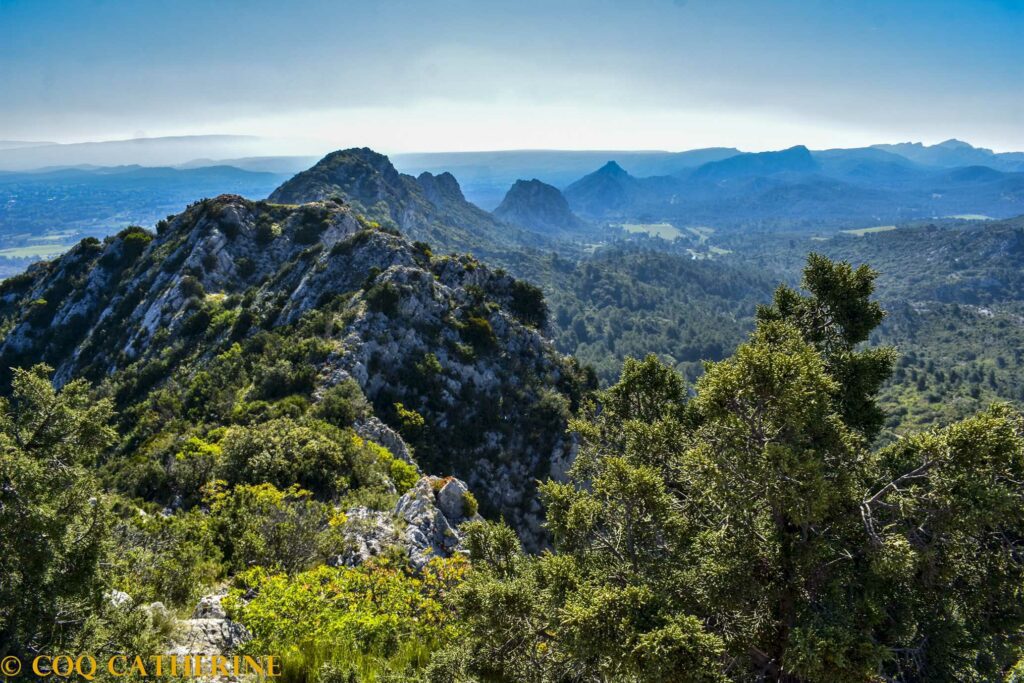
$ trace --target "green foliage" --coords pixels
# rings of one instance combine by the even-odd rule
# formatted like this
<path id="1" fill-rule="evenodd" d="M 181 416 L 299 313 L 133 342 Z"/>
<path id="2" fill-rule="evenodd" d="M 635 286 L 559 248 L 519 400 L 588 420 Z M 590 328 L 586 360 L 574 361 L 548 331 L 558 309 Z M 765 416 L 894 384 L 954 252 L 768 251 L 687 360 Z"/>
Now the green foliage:
<path id="1" fill-rule="evenodd" d="M 114 527 L 111 570 L 113 587 L 126 593 L 137 603 L 158 601 L 180 608 L 191 609 L 204 593 L 220 576 L 223 570 L 220 550 L 217 545 L 211 516 L 197 510 L 165 516 L 144 513 L 133 506 L 125 505 L 119 520 Z"/>
<path id="2" fill-rule="evenodd" d="M 347 379 L 324 392 L 316 406 L 314 413 L 316 417 L 336 426 L 343 428 L 352 426 L 357 420 L 367 417 L 370 413 L 370 408 L 358 384 L 353 380 Z"/>
<path id="3" fill-rule="evenodd" d="M 479 507 L 478 501 L 470 491 L 467 491 L 462 494 L 462 513 L 464 517 L 471 518 L 477 514 Z"/>
<path id="4" fill-rule="evenodd" d="M 349 488 L 356 458 L 354 439 L 325 423 L 315 421 L 304 424 L 289 418 L 279 418 L 249 427 L 238 426 L 228 429 L 223 440 L 223 464 L 219 475 L 230 483 L 270 483 L 282 489 L 295 484 L 326 497 L 336 496 Z"/>
<path id="5" fill-rule="evenodd" d="M 415 443 L 424 432 L 426 424 L 425 420 L 417 411 L 406 408 L 402 403 L 396 403 L 394 407 L 396 412 L 400 427 L 400 431 L 404 437 Z"/>
<path id="6" fill-rule="evenodd" d="M 494 347 L 496 343 L 496 338 L 492 327 L 490 323 L 486 318 L 479 316 L 469 316 L 461 328 L 461 335 L 465 341 L 478 351 L 488 350 Z"/>
<path id="7" fill-rule="evenodd" d="M 70 642 L 96 606 L 101 589 L 101 566 L 111 519 L 105 500 L 97 497 L 98 486 L 88 467 L 115 436 L 108 424 L 112 410 L 109 401 L 92 401 L 84 381 L 70 382 L 58 393 L 49 382 L 50 368 L 38 365 L 30 370 L 15 370 L 10 400 L 0 400 L 0 589 L 0 652 L 37 651 Z"/>
<path id="8" fill-rule="evenodd" d="M 239 485 L 227 490 L 219 486 L 210 487 L 208 500 L 211 520 L 218 544 L 230 569 L 237 572 L 256 566 L 264 567 L 272 571 L 298 572 L 325 561 L 333 554 L 339 553 L 344 544 L 340 524 L 334 523 L 336 515 L 332 507 L 314 500 L 309 492 L 294 486 L 282 491 L 268 483 L 254 485 Z"/>
<path id="9" fill-rule="evenodd" d="M 418 577 L 384 561 L 375 561 L 356 568 L 320 567 L 291 577 L 256 569 L 235 578 L 236 587 L 226 602 L 232 615 L 248 627 L 254 638 L 243 647 L 245 653 L 280 652 L 284 658 L 284 681 L 322 681 L 355 680 L 361 681 L 412 680 L 426 666 L 437 649 L 455 639 L 461 629 L 443 605 L 443 598 L 462 578 L 466 562 L 460 558 L 432 561 Z M 250 601 L 239 599 L 249 590 L 257 596 Z"/>
<path id="10" fill-rule="evenodd" d="M 366 293 L 366 298 L 367 304 L 370 310 L 390 316 L 396 315 L 400 298 L 399 290 L 390 281 L 385 283 L 373 285 Z"/>
<path id="11" fill-rule="evenodd" d="M 859 362 L 851 348 L 880 318 L 880 311 L 867 304 L 872 274 L 818 260 L 810 262 L 807 298 L 783 291 L 733 358 L 710 364 L 690 400 L 680 378 L 654 358 L 628 364 L 622 378 L 573 424 L 582 444 L 568 482 L 541 486 L 556 553 L 533 558 L 521 555 L 506 531 L 486 526 L 472 528 L 468 542 L 475 570 L 452 598 L 471 635 L 437 659 L 444 676 L 504 680 L 716 680 L 861 681 L 1002 680 L 1024 654 L 1024 605 L 1019 598 L 1024 566 L 1016 546 L 1024 535 L 1024 418 L 1003 406 L 942 431 L 905 439 L 880 451 L 869 451 L 864 437 L 874 426 L 876 383 L 846 385 L 848 363 Z"/>
<path id="12" fill-rule="evenodd" d="M 261 217 L 256 226 L 255 239 L 257 243 L 264 245 L 268 245 L 281 235 L 282 231 L 280 225 L 272 220 L 271 216 L 267 215 Z"/>
<path id="13" fill-rule="evenodd" d="M 510 309 L 515 316 L 523 323 L 538 328 L 543 328 L 547 324 L 548 310 L 542 290 L 522 280 L 515 280 L 512 286 Z"/>
<path id="14" fill-rule="evenodd" d="M 803 287 L 810 292 L 810 296 L 803 296 L 788 287 L 779 286 L 772 307 L 761 307 L 758 311 L 758 321 L 785 320 L 799 328 L 804 338 L 820 353 L 833 377 L 839 382 L 838 408 L 845 421 L 871 441 L 884 424 L 884 415 L 873 399 L 890 375 L 895 361 L 895 351 L 890 348 L 875 348 L 855 352 L 856 345 L 867 340 L 869 335 L 882 321 L 884 313 L 878 303 L 870 300 L 877 274 L 865 265 L 854 270 L 848 263 L 834 263 L 822 256 L 811 253 L 804 274 Z"/>
<path id="15" fill-rule="evenodd" d="M 169 471 L 175 491 L 187 502 L 196 502 L 201 496 L 202 488 L 214 480 L 218 471 L 222 465 L 222 448 L 217 444 L 208 443 L 197 437 L 190 437 L 175 455 Z"/>

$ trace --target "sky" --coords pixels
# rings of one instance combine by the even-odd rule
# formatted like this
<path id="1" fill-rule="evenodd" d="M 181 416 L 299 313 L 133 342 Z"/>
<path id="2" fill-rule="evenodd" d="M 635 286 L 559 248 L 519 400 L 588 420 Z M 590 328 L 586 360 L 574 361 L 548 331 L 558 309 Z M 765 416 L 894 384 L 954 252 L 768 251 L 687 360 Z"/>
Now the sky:
<path id="1" fill-rule="evenodd" d="M 0 0 L 0 139 L 71 142 L 171 135 L 236 134 L 261 136 L 264 153 L 314 153 L 330 147 L 369 146 L 387 152 L 517 149 L 682 149 L 725 145 L 755 151 L 803 144 L 817 149 L 905 141 L 937 142 L 953 137 L 1000 151 L 1024 150 L 1024 0 L 518 0 L 507 2 L 448 0 L 334 0 Z"/>

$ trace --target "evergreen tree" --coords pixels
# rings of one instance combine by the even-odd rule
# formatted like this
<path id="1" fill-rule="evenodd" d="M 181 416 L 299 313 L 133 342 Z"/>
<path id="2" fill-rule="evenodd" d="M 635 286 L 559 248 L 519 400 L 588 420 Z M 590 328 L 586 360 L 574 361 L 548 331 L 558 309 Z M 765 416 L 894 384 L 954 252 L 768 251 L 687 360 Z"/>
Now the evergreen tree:
<path id="1" fill-rule="evenodd" d="M 629 364 L 620 383 L 605 392 L 574 425 L 582 446 L 567 483 L 549 482 L 542 487 L 555 552 L 531 559 L 514 551 L 507 531 L 484 527 L 474 531 L 474 571 L 453 600 L 467 622 L 469 637 L 436 662 L 437 678 L 510 681 L 985 681 L 1002 680 L 1024 653 L 1024 602 L 1019 598 L 1024 572 L 1019 546 L 1024 536 L 1024 421 L 1004 406 L 941 431 L 907 439 L 877 452 L 866 446 L 881 422 L 874 394 L 892 363 L 891 350 L 855 350 L 882 318 L 882 311 L 868 299 L 874 275 L 869 271 L 812 257 L 804 280 L 809 296 L 781 289 L 772 308 L 762 310 L 757 329 L 730 359 L 710 364 L 689 401 L 680 378 L 653 357 Z"/>

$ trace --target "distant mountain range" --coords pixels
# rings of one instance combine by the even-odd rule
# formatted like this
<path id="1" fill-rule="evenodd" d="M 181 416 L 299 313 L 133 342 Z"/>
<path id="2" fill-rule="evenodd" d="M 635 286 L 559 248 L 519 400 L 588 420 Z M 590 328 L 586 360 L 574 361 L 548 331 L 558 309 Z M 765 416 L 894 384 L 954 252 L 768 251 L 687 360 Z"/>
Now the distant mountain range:
<path id="1" fill-rule="evenodd" d="M 897 154 L 917 163 L 925 165 L 950 167 L 976 165 L 988 166 L 998 170 L 1018 172 L 1024 171 L 1024 152 L 995 153 L 990 149 L 974 147 L 968 143 L 955 139 L 951 139 L 928 147 L 919 143 L 902 143 L 890 145 L 882 144 L 873 146 L 874 148 Z"/>
<path id="2" fill-rule="evenodd" d="M 465 199 L 458 182 L 451 173 L 443 172 L 436 175 L 424 171 L 417 177 L 398 172 L 387 157 L 367 148 L 334 151 L 309 169 L 298 174 L 269 195 L 269 202 L 295 204 L 338 198 L 353 206 L 368 219 L 391 224 L 412 239 L 423 240 L 446 250 L 470 250 L 477 254 L 489 254 L 500 248 L 544 245 L 544 238 L 504 223 Z"/>
<path id="3" fill-rule="evenodd" d="M 501 202 L 508 188 L 516 181 L 522 179 L 536 179 L 562 189 L 609 159 L 614 159 L 632 169 L 634 173 L 645 176 L 666 175 L 739 154 L 739 150 L 732 148 L 708 148 L 679 152 L 651 151 L 618 151 L 514 150 L 508 151 L 403 154 L 392 155 L 392 161 L 399 170 L 406 173 L 437 172 L 446 170 L 458 177 L 468 199 L 486 209 L 493 209 Z"/>
<path id="4" fill-rule="evenodd" d="M 243 153 L 261 140 L 242 136 L 186 136 L 73 144 L 0 141 L 0 255 L 25 259 L 59 252 L 68 239 L 108 233 L 132 223 L 150 225 L 192 198 L 232 193 L 255 199 L 265 197 L 283 180 L 297 174 L 270 197 L 275 201 L 294 203 L 340 196 L 359 204 L 364 212 L 439 247 L 490 255 L 523 247 L 556 251 L 559 239 L 601 241 L 608 223 L 669 223 L 680 228 L 697 226 L 746 231 L 814 231 L 864 227 L 964 215 L 1004 218 L 1024 213 L 1024 153 L 998 153 L 954 140 L 930 146 L 908 143 L 848 149 L 810 150 L 802 145 L 779 151 L 747 153 L 731 148 L 709 148 L 683 152 L 535 150 L 395 155 L 389 158 L 366 149 L 337 151 L 320 160 L 302 156 L 249 156 Z M 49 167 L 41 171 L 10 171 L 28 163 Z M 146 165 L 122 165 L 126 161 L 143 161 Z"/>
<path id="5" fill-rule="evenodd" d="M 743 153 L 669 175 L 640 177 L 612 161 L 565 188 L 565 195 L 572 209 L 584 217 L 597 221 L 643 220 L 759 230 L 793 230 L 847 227 L 969 214 L 1001 218 L 1024 213 L 1024 173 L 1003 171 L 980 165 L 951 168 L 921 164 L 897 153 L 875 148 L 815 151 L 799 146 L 777 152 Z"/>
<path id="6" fill-rule="evenodd" d="M 18 141 L 0 142 L 0 170 L 13 171 L 37 170 L 48 167 L 66 167 L 82 165 L 105 166 L 131 165 L 160 166 L 174 166 L 200 157 L 217 158 L 252 156 L 265 146 L 258 137 L 233 135 L 196 135 L 129 139 L 123 140 L 62 144 L 43 142 L 38 143 Z M 205 165 L 222 165 L 218 161 Z"/>

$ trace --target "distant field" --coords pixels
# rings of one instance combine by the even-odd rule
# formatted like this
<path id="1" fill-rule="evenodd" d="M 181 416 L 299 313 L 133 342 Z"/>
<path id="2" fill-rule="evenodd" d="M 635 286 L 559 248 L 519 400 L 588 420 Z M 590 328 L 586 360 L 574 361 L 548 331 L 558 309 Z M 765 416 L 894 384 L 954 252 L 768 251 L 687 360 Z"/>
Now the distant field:
<path id="1" fill-rule="evenodd" d="M 660 237 L 667 240 L 673 240 L 679 237 L 683 234 L 678 228 L 668 223 L 634 224 L 620 224 L 622 228 L 631 233 L 644 233 L 656 237 Z"/>
<path id="2" fill-rule="evenodd" d="M 995 220 L 991 217 L 986 215 L 980 214 L 962 214 L 956 215 L 947 216 L 947 218 L 957 219 L 964 220 Z"/>
<path id="3" fill-rule="evenodd" d="M 699 244 L 704 244 L 707 240 L 714 232 L 713 228 L 702 226 L 695 226 L 691 227 L 687 227 L 686 230 L 699 240 Z"/>
<path id="4" fill-rule="evenodd" d="M 863 236 L 866 234 L 883 232 L 895 230 L 898 227 L 894 225 L 885 225 L 881 226 L 878 226 L 858 229 L 846 230 L 840 232 L 857 236 Z"/>
<path id="5" fill-rule="evenodd" d="M 45 244 L 36 244 L 5 249 L 0 249 L 0 257 L 13 258 L 46 258 L 56 256 L 69 249 L 72 245 L 53 243 L 47 243 Z"/>

